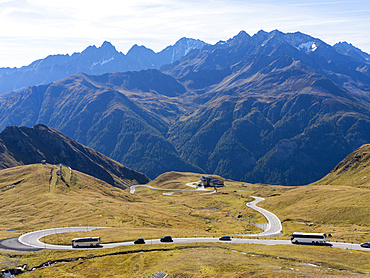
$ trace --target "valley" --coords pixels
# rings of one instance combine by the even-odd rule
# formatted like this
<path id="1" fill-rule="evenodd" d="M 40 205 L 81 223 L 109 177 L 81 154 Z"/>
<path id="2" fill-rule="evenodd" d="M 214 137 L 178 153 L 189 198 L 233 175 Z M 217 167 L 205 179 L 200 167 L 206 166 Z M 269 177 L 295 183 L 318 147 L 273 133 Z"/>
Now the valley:
<path id="1" fill-rule="evenodd" d="M 246 203 L 253 200 L 252 196 L 261 196 L 266 199 L 259 205 L 274 213 L 282 220 L 283 234 L 272 239 L 272 243 L 289 242 L 290 233 L 297 231 L 310 232 L 324 232 L 331 235 L 327 241 L 356 243 L 370 241 L 368 212 L 369 180 L 361 178 L 369 174 L 368 159 L 358 160 L 358 166 L 352 163 L 351 155 L 337 169 L 347 166 L 346 174 L 357 178 L 353 185 L 334 185 L 317 183 L 305 186 L 289 187 L 238 182 L 225 180 L 226 187 L 219 189 L 217 193 L 200 195 L 200 191 L 189 190 L 187 183 L 199 180 L 202 174 L 173 172 L 165 173 L 149 183 L 152 187 L 170 190 L 179 189 L 172 195 L 145 187 L 137 187 L 133 195 L 129 189 L 120 189 L 76 171 L 63 182 L 58 175 L 53 175 L 54 179 L 50 184 L 50 174 L 59 170 L 57 166 L 40 164 L 14 167 L 0 171 L 1 206 L 0 211 L 3 218 L 0 229 L 1 238 L 9 238 L 32 231 L 65 226 L 101 226 L 113 228 L 81 232 L 52 234 L 40 240 L 46 243 L 69 246 L 72 238 L 90 236 L 100 236 L 103 244 L 126 242 L 131 245 L 119 246 L 111 250 L 99 249 L 61 251 L 55 250 L 45 250 L 10 256 L 14 252 L 0 251 L 1 267 L 8 267 L 13 263 L 26 263 L 29 267 L 56 261 L 51 267 L 39 268 L 22 276 L 35 277 L 54 275 L 64 275 L 77 268 L 79 273 L 90 275 L 94 269 L 104 276 L 116 273 L 128 277 L 133 274 L 152 275 L 159 269 L 167 273 L 188 273 L 192 275 L 231 277 L 237 273 L 250 276 L 257 269 L 260 276 L 267 271 L 276 275 L 304 275 L 311 278 L 319 275 L 354 277 L 370 272 L 365 263 L 369 258 L 369 253 L 364 250 L 341 250 L 324 246 L 268 245 L 258 245 L 255 238 L 243 239 L 237 234 L 252 234 L 262 231 L 255 224 L 267 222 L 261 214 L 247 207 Z M 157 239 L 169 234 L 176 240 L 173 245 L 156 245 Z M 182 262 L 184 256 L 190 256 L 187 261 L 197 258 L 205 258 L 196 262 L 192 268 Z M 229 244 L 219 243 L 218 237 L 229 234 L 234 238 Z M 366 157 L 367 145 L 355 152 L 354 157 Z M 148 244 L 141 246 L 132 245 L 133 240 L 144 237 Z M 199 239 L 191 243 L 184 243 L 176 238 Z M 202 242 L 202 237 L 211 237 L 213 242 Z M 13 187 L 7 187 L 15 181 L 20 181 L 19 176 L 22 180 Z M 335 174 L 335 169 L 323 181 Z M 125 263 L 117 265 L 118 259 Z M 102 264 L 101 269 L 97 270 L 97 266 Z M 108 268 L 115 265 L 114 269 Z"/>

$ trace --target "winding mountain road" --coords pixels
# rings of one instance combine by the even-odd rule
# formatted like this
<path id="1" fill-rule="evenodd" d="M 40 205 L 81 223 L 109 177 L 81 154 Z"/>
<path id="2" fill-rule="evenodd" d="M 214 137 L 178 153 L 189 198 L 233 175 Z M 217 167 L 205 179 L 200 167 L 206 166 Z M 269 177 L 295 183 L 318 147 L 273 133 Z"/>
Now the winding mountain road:
<path id="1" fill-rule="evenodd" d="M 71 249 L 71 246 L 56 245 L 48 244 L 44 243 L 40 241 L 40 238 L 50 235 L 54 234 L 65 233 L 77 232 L 86 231 L 84 232 L 92 231 L 98 229 L 111 228 L 109 227 L 87 227 L 81 226 L 83 227 L 72 227 L 58 228 L 54 228 L 36 231 L 28 233 L 21 235 L 18 239 L 20 243 L 26 246 L 34 248 L 47 249 Z"/>
<path id="2" fill-rule="evenodd" d="M 108 227 L 67 227 L 65 228 L 60 228 L 41 230 L 22 235 L 19 239 L 20 243 L 32 248 L 39 250 L 42 249 L 49 249 L 70 250 L 72 249 L 71 245 L 53 245 L 40 242 L 40 238 L 49 235 L 63 233 L 82 231 L 89 231 L 97 229 L 110 228 Z M 185 243 L 212 243 L 221 242 L 218 238 L 210 237 L 192 237 L 190 238 L 173 238 L 173 243 L 166 243 L 160 242 L 160 239 L 152 239 L 146 240 L 146 244 L 162 244 Z M 271 245 L 293 245 L 290 240 L 282 240 L 258 239 L 232 238 L 232 241 L 221 241 L 227 243 L 256 244 Z M 327 246 L 344 249 L 358 250 L 365 251 L 370 251 L 370 249 L 361 248 L 359 244 L 343 243 L 328 243 Z M 134 245 L 133 241 L 127 242 L 101 244 L 101 248 L 112 248 L 122 246 Z M 84 249 L 83 247 L 78 249 Z"/>
<path id="3" fill-rule="evenodd" d="M 84 231 L 90 231 L 100 229 L 111 228 L 109 227 L 66 227 L 64 228 L 57 228 L 41 230 L 28 233 L 21 236 L 18 239 L 14 238 L 0 241 L 0 248 L 9 250 L 28 251 L 32 251 L 44 249 L 51 249 L 68 250 L 72 249 L 71 245 L 54 245 L 45 243 L 40 241 L 41 238 L 50 235 L 54 234 L 75 232 Z M 255 234 L 248 234 L 236 235 L 243 237 L 251 236 L 256 237 L 270 237 L 280 235 L 282 232 L 282 226 L 278 217 L 272 213 L 260 207 L 256 206 L 256 204 L 264 200 L 264 198 L 252 196 L 255 200 L 246 204 L 249 207 L 259 212 L 265 216 L 268 222 L 266 227 L 263 232 Z M 291 240 L 252 239 L 240 238 L 232 238 L 232 240 L 227 242 L 236 243 L 274 245 L 292 245 Z M 203 243 L 220 242 L 219 238 L 209 237 L 190 237 L 188 238 L 173 238 L 173 243 Z M 365 251 L 370 251 L 370 249 L 360 247 L 360 244 L 342 243 L 337 243 L 333 242 L 326 245 L 327 246 L 344 249 L 358 250 Z M 201 189 L 192 190 L 172 189 L 160 189 L 147 185 L 138 185 L 130 187 L 130 193 L 134 194 L 137 187 L 144 186 L 153 190 L 172 191 L 190 191 L 203 190 Z M 112 248 L 120 246 L 132 245 L 135 243 L 131 241 L 127 242 L 101 244 L 101 248 Z M 151 239 L 146 241 L 147 244 L 170 244 L 161 242 L 160 239 Z"/>
<path id="4" fill-rule="evenodd" d="M 282 227 L 280 219 L 274 214 L 260 207 L 256 206 L 256 204 L 264 200 L 265 199 L 260 197 L 250 196 L 256 199 L 255 200 L 246 204 L 249 208 L 251 208 L 264 215 L 268 222 L 266 227 L 263 232 L 255 234 L 242 234 L 238 236 L 247 236 L 268 237 L 272 237 L 277 236 L 282 234 Z"/>
<path id="5" fill-rule="evenodd" d="M 182 191 L 186 192 L 203 191 L 208 191 L 209 193 L 208 192 L 207 194 L 214 193 L 217 191 L 210 190 L 200 187 L 195 187 L 197 188 L 192 190 L 182 189 L 170 189 L 156 188 L 152 186 L 144 184 L 141 184 L 139 185 L 130 186 L 130 193 L 133 194 L 135 193 L 136 188 L 141 187 L 145 187 L 153 190 L 164 191 L 177 191 L 181 192 Z M 189 185 L 193 183 L 189 183 L 185 185 L 187 185 L 192 187 L 193 186 Z M 206 193 L 201 193 L 202 194 L 206 194 Z"/>
<path id="6" fill-rule="evenodd" d="M 275 214 L 255 205 L 265 199 L 260 197 L 250 196 L 256 199 L 255 200 L 246 204 L 250 208 L 255 210 L 260 213 L 264 215 L 268 222 L 263 232 L 255 234 L 241 234 L 238 236 L 264 237 L 273 237 L 282 234 L 282 227 L 281 222 Z M 166 189 L 156 188 L 149 185 L 143 184 L 141 185 L 135 185 L 130 187 L 130 193 L 134 194 L 137 187 L 145 187 L 153 190 L 166 191 L 197 191 L 202 190 L 206 191 L 208 190 L 197 186 L 195 190 L 177 189 Z M 193 183 L 187 183 L 186 185 L 191 187 L 195 187 Z M 202 194 L 209 194 L 217 192 L 212 190 L 212 192 Z"/>

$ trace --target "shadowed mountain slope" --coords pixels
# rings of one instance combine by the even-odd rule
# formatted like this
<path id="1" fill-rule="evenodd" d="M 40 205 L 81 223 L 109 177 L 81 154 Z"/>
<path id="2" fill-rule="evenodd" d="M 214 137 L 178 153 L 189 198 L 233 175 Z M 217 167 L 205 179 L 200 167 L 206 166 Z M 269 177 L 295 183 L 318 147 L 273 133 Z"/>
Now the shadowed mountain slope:
<path id="1" fill-rule="evenodd" d="M 35 86 L 21 92 L 4 94 L 0 96 L 0 117 L 1 129 L 11 125 L 24 126 L 32 126 L 38 123 L 43 123 L 58 130 L 82 144 L 90 147 L 138 171 L 143 172 L 152 179 L 160 173 L 174 170 L 201 171 L 198 167 L 192 165 L 181 158 L 173 146 L 165 137 L 169 126 L 163 119 L 161 114 L 175 113 L 176 105 L 168 104 L 170 112 L 166 112 L 168 108 L 157 107 L 151 111 L 140 105 L 140 100 L 136 103 L 129 98 L 133 93 L 129 93 L 125 90 L 127 83 L 132 90 L 137 91 L 136 96 L 140 99 L 147 98 L 151 100 L 164 98 L 164 102 L 168 97 L 157 92 L 166 91 L 166 86 L 161 89 L 156 89 L 157 84 L 162 83 L 177 88 L 179 93 L 185 89 L 176 80 L 155 70 L 150 70 L 133 73 L 116 73 L 99 76 L 90 76 L 79 74 L 51 84 L 46 86 Z M 149 76 L 153 76 L 153 82 L 141 83 L 131 79 L 132 75 L 140 80 L 140 76 Z M 149 93 L 144 93 L 134 86 L 134 85 L 145 86 Z M 172 93 L 178 92 L 172 89 Z M 121 81 L 116 84 L 116 80 Z"/>
<path id="2" fill-rule="evenodd" d="M 53 164 L 60 163 L 70 166 L 72 169 L 80 171 L 102 180 L 110 184 L 118 187 L 125 188 L 133 184 L 145 183 L 150 180 L 144 175 L 128 168 L 117 162 L 95 151 L 80 144 L 57 131 L 41 124 L 32 128 L 11 126 L 6 128 L 0 135 L 0 139 L 2 143 L 0 148 L 1 168 L 7 168 L 15 166 L 39 163 L 43 160 Z"/>
<path id="3" fill-rule="evenodd" d="M 310 183 L 322 177 L 327 173 L 348 154 L 361 145 L 370 141 L 370 76 L 367 64 L 337 51 L 320 40 L 300 33 L 286 34 L 276 31 L 268 33 L 261 31 L 252 37 L 243 32 L 226 42 L 222 42 L 191 53 L 172 65 L 164 66 L 162 70 L 181 81 L 187 88 L 197 94 L 193 101 L 203 104 L 197 110 L 176 122 L 169 131 L 169 137 L 183 158 L 193 162 L 207 172 L 218 174 L 236 180 L 292 185 Z"/>
<path id="4" fill-rule="evenodd" d="M 347 155 L 362 145 L 370 142 L 370 81 L 369 64 L 366 58 L 360 59 L 342 49 L 335 48 L 318 39 L 298 32 L 286 34 L 278 31 L 267 32 L 261 31 L 253 36 L 243 32 L 227 41 L 194 49 L 178 61 L 157 70 L 121 73 L 112 73 L 95 76 L 80 74 L 43 86 L 32 87 L 20 92 L 0 95 L 0 129 L 10 125 L 22 125 L 31 126 L 37 123 L 44 123 L 60 131 L 81 143 L 153 178 L 164 172 L 173 171 L 207 172 L 235 180 L 272 184 L 301 185 L 313 182 L 323 177 Z"/>
<path id="5" fill-rule="evenodd" d="M 315 184 L 332 184 L 330 185 L 342 184 L 349 185 L 357 187 L 365 187 L 370 188 L 370 144 L 365 144 L 350 154 L 344 159 L 327 175 L 322 179 L 316 182 Z"/>

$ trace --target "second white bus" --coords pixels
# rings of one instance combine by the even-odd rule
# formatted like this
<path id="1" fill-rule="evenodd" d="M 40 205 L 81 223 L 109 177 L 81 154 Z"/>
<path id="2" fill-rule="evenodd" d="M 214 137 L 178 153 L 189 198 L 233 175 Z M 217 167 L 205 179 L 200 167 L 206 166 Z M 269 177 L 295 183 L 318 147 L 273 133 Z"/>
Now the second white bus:
<path id="1" fill-rule="evenodd" d="M 87 237 L 83 238 L 76 238 L 72 240 L 72 246 L 73 248 L 84 247 L 98 247 L 102 244 L 101 243 L 100 237 Z"/>
<path id="2" fill-rule="evenodd" d="M 291 242 L 294 243 L 300 243 L 319 244 L 326 244 L 327 242 L 327 235 L 324 233 L 307 233 L 295 232 L 291 234 Z"/>

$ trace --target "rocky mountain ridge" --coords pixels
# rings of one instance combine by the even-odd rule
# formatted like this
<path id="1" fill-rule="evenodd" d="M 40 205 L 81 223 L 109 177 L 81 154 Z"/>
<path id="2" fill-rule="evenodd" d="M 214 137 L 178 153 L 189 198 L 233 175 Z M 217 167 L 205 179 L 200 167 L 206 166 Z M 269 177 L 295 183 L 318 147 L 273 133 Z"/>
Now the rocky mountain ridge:
<path id="1" fill-rule="evenodd" d="M 242 32 L 227 41 L 192 50 L 177 62 L 164 66 L 159 70 L 144 70 L 136 72 L 111 73 L 95 76 L 80 74 L 43 86 L 32 87 L 20 92 L 0 95 L 0 129 L 10 125 L 32 125 L 42 122 L 126 165 L 153 178 L 162 173 L 173 170 L 217 174 L 226 178 L 243 181 L 290 185 L 305 184 L 318 180 L 326 174 L 347 155 L 363 144 L 370 142 L 370 75 L 367 62 L 337 50 L 319 39 L 300 33 L 285 34 L 278 31 L 266 32 L 261 31 L 252 36 Z"/>
<path id="2" fill-rule="evenodd" d="M 67 77 L 78 73 L 95 74 L 99 74 L 115 72 L 138 71 L 144 69 L 158 69 L 163 65 L 175 62 L 194 49 L 201 48 L 207 44 L 202 41 L 188 38 L 182 38 L 173 45 L 169 46 L 157 53 L 150 49 L 143 46 L 134 45 L 126 55 L 119 51 L 109 42 L 105 41 L 100 47 L 90 46 L 80 53 L 74 53 L 71 55 L 51 55 L 43 59 L 35 61 L 29 65 L 19 68 L 0 68 L 0 93 L 15 91 L 36 85 L 47 84 Z"/>

